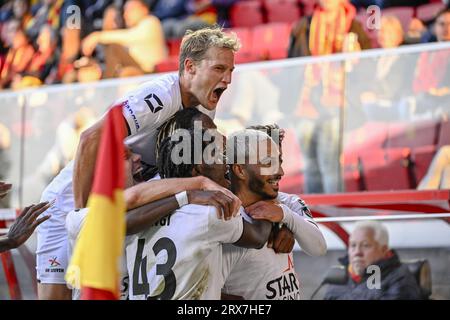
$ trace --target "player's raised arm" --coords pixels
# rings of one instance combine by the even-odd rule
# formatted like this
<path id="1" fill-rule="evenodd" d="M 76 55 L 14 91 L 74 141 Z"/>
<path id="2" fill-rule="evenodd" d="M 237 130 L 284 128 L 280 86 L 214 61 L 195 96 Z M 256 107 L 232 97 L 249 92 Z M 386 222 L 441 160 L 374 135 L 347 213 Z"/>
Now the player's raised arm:
<path id="1" fill-rule="evenodd" d="M 75 202 L 75 208 L 82 208 L 86 207 L 87 202 L 92 185 L 98 148 L 99 146 L 101 136 L 101 132 L 104 120 L 102 118 L 93 125 L 84 131 L 81 135 L 74 162 L 73 181 L 73 190 Z"/>

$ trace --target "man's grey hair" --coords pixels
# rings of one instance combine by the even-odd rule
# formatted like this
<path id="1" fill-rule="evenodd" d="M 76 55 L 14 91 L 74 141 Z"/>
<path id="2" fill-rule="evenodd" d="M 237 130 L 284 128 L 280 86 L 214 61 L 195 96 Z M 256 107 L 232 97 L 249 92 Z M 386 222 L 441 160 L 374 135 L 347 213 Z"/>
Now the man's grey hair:
<path id="1" fill-rule="evenodd" d="M 368 221 L 364 221 L 358 222 L 356 223 L 353 231 L 361 229 L 369 229 L 373 231 L 374 233 L 374 240 L 382 246 L 384 245 L 389 246 L 389 236 L 387 228 L 382 224 L 377 221 L 374 221 L 370 220 Z"/>
<path id="2" fill-rule="evenodd" d="M 197 30 L 197 31 L 188 30 L 182 40 L 180 48 L 179 65 L 179 74 L 182 75 L 184 71 L 184 62 L 188 57 L 197 63 L 204 59 L 206 53 L 209 48 L 214 47 L 229 49 L 236 52 L 240 49 L 240 43 L 235 33 L 231 32 L 229 33 L 225 33 L 222 28 L 217 26 L 215 27 L 209 27 Z"/>
<path id="3" fill-rule="evenodd" d="M 265 147 L 267 144 L 266 140 L 272 141 L 269 135 L 264 132 L 258 130 L 250 129 L 244 129 L 233 133 L 228 137 L 227 142 L 227 148 L 226 152 L 230 163 L 243 164 L 256 164 L 258 160 L 258 152 L 260 146 Z"/>

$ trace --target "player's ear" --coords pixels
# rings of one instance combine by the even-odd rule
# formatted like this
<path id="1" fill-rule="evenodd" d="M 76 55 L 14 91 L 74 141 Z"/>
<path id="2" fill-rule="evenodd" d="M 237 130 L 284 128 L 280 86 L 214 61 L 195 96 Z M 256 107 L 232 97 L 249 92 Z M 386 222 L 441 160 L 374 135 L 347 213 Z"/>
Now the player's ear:
<path id="1" fill-rule="evenodd" d="M 184 61 L 184 68 L 185 72 L 191 74 L 195 74 L 196 66 L 193 60 L 189 58 L 186 58 Z"/>
<path id="2" fill-rule="evenodd" d="M 231 164 L 231 169 L 233 173 L 234 176 L 241 180 L 246 180 L 247 178 L 247 174 L 245 170 L 242 165 L 237 164 L 233 164 L 232 166 Z"/>

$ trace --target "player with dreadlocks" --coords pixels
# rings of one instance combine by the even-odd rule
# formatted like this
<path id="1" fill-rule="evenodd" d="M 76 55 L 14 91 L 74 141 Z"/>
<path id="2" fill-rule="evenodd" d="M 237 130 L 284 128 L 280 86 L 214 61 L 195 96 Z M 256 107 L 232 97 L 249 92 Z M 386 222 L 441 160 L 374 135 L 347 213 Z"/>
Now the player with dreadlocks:
<path id="1" fill-rule="evenodd" d="M 222 284 L 221 269 L 222 243 L 233 243 L 240 246 L 259 248 L 266 242 L 271 229 L 271 223 L 264 221 L 258 221 L 252 224 L 245 222 L 239 214 L 227 221 L 218 218 L 216 208 L 212 206 L 186 205 L 176 211 L 143 232 L 138 234 L 133 243 L 127 246 L 127 262 L 130 279 L 130 299 L 219 299 Z M 203 157 L 197 165 L 195 152 L 198 132 L 179 129 L 161 142 L 157 164 L 162 178 L 196 177 L 203 174 L 224 187 L 229 187 L 229 182 L 226 178 L 227 168 L 223 153 L 223 145 L 224 137 L 216 131 L 201 129 L 202 143 L 200 150 Z M 159 251 L 164 251 L 164 264 L 158 255 Z M 180 164 L 177 157 L 181 157 L 183 160 Z M 209 134 L 213 139 L 204 138 Z"/>

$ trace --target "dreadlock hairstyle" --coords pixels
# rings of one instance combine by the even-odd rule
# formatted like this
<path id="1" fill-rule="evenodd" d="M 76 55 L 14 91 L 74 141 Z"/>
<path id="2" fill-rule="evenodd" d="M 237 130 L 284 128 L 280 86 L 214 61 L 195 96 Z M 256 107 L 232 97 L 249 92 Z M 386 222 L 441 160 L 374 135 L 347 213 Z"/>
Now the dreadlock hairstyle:
<path id="1" fill-rule="evenodd" d="M 162 125 L 158 128 L 158 132 L 156 142 L 155 153 L 156 151 L 156 159 L 158 158 L 159 154 L 158 155 L 162 141 L 167 137 L 169 137 L 178 129 L 184 129 L 188 130 L 193 129 L 194 125 L 194 121 L 198 118 L 204 114 L 196 108 L 185 108 L 177 112 Z"/>
<path id="2" fill-rule="evenodd" d="M 256 125 L 247 127 L 246 129 L 251 129 L 261 131 L 265 133 L 270 137 L 277 143 L 277 141 L 281 147 L 281 145 L 283 137 L 283 135 L 280 128 L 277 124 L 270 124 L 268 125 Z"/>
<path id="3" fill-rule="evenodd" d="M 173 136 L 176 135 L 178 130 L 187 130 L 180 128 L 174 131 L 171 135 L 163 139 L 159 148 L 159 155 L 157 159 L 157 165 L 159 173 L 162 178 L 175 178 L 192 177 L 192 171 L 195 165 L 195 157 L 194 153 L 195 149 L 195 145 L 194 131 L 193 129 L 188 130 L 189 134 L 190 151 L 189 158 L 186 164 L 183 160 L 180 164 L 175 164 L 172 158 L 172 154 L 177 146 L 182 143 L 185 143 L 186 135 L 181 135 L 178 140 L 174 140 Z M 210 143 L 214 143 L 214 139 L 211 141 L 202 141 L 202 156 L 205 149 Z M 184 158 L 183 152 L 186 151 L 183 147 L 178 152 L 177 156 Z M 206 129 L 202 129 L 201 132 L 202 137 L 205 135 Z M 197 135 L 200 132 L 195 132 Z"/>

